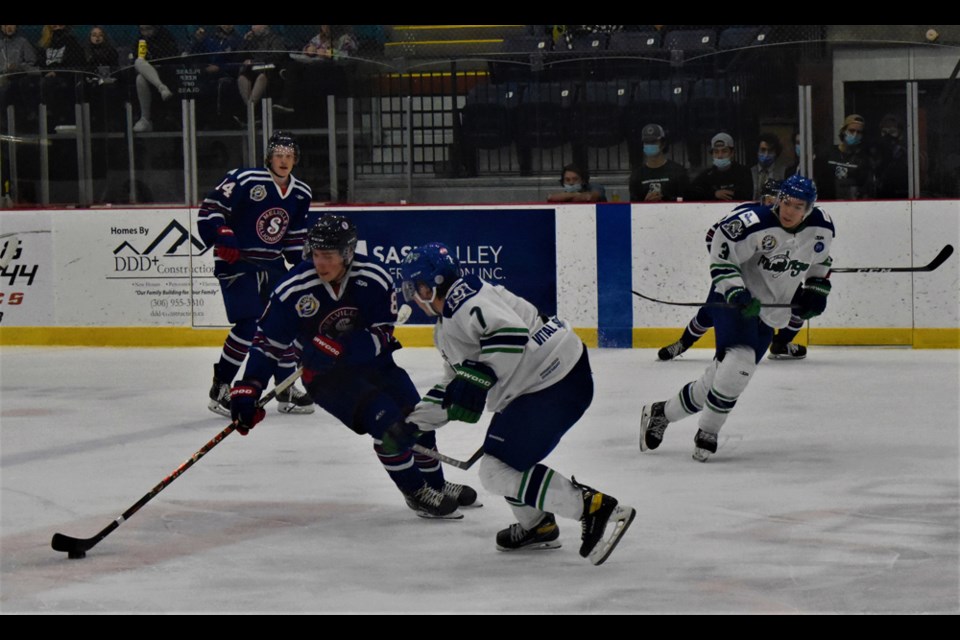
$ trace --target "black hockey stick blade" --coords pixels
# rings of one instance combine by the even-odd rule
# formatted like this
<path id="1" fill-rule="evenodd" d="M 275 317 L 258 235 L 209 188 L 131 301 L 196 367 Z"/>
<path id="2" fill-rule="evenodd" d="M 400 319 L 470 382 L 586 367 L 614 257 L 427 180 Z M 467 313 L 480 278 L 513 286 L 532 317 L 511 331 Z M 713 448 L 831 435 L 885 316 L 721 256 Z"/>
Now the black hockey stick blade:
<path id="1" fill-rule="evenodd" d="M 55 551 L 66 552 L 71 560 L 85 557 L 87 551 L 100 542 L 168 486 L 236 429 L 236 422 L 233 422 L 215 436 L 152 489 L 96 535 L 86 539 L 75 538 L 58 532 L 53 535 L 51 546 Z M 257 406 L 262 407 L 291 386 L 299 379 L 304 370 L 300 367 L 261 398 Z"/>
<path id="2" fill-rule="evenodd" d="M 718 302 L 708 302 L 704 301 L 696 302 L 678 302 L 659 299 L 648 296 L 631 289 L 631 293 L 643 299 L 656 303 L 677 306 L 702 307 L 704 306 L 712 308 L 739 308 L 742 306 L 736 303 Z M 789 303 L 761 303 L 761 308 L 791 308 L 794 306 Z"/>
<path id="3" fill-rule="evenodd" d="M 905 273 L 930 272 L 936 269 L 944 263 L 954 252 L 954 247 L 948 244 L 944 246 L 934 259 L 926 265 L 918 267 L 850 267 L 832 268 L 830 273 Z"/>
<path id="4" fill-rule="evenodd" d="M 461 461 L 443 454 L 433 449 L 429 449 L 419 444 L 414 444 L 411 448 L 416 452 L 455 467 L 466 470 L 473 466 L 484 454 L 483 448 L 478 449 L 467 461 Z"/>

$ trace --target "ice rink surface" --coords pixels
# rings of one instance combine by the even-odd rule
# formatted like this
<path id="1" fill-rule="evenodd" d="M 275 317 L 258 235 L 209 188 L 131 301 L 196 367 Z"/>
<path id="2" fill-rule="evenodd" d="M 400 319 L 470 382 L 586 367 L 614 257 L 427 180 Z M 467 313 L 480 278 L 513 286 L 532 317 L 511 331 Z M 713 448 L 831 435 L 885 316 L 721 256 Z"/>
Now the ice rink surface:
<path id="1" fill-rule="evenodd" d="M 289 612 L 676 613 L 958 612 L 960 605 L 958 453 L 960 361 L 957 351 L 814 347 L 804 362 L 764 361 L 721 433 L 719 453 L 704 465 L 691 459 L 696 417 L 671 425 L 659 450 L 641 454 L 638 447 L 638 417 L 643 403 L 667 398 L 703 371 L 713 351 L 695 349 L 674 363 L 655 363 L 655 350 L 591 350 L 597 393 L 585 418 L 568 434 L 546 463 L 639 509 L 637 519 L 607 563 L 597 568 L 578 556 L 580 523 L 560 519 L 561 550 L 508 553 L 495 551 L 494 534 L 514 520 L 504 500 L 484 493 L 474 470 L 447 469 L 447 478 L 476 486 L 485 504 L 458 521 L 426 521 L 410 512 L 376 459 L 368 437 L 357 436 L 325 415 L 284 416 L 271 407 L 266 420 L 246 438 L 233 434 L 79 561 L 49 548 L 53 532 L 84 538 L 94 535 L 151 489 L 227 424 L 205 408 L 216 349 L 4 348 L 0 357 L 0 612 Z M 463 459 L 482 443 L 483 424 L 451 423 L 438 434 L 442 451 Z M 432 349 L 404 349 L 396 355 L 423 391 L 438 378 L 439 358 Z"/>

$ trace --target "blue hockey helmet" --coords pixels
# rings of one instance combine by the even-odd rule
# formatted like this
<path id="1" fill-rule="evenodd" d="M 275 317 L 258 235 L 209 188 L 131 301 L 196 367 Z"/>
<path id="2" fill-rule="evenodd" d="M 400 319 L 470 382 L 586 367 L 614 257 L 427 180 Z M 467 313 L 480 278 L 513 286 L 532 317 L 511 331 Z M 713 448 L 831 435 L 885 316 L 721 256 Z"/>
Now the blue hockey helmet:
<path id="1" fill-rule="evenodd" d="M 445 295 L 449 288 L 460 276 L 460 270 L 458 262 L 447 247 L 441 243 L 430 243 L 415 248 L 408 253 L 400 267 L 400 280 L 401 288 L 405 301 L 410 302 L 415 300 L 428 305 L 439 295 Z M 418 295 L 418 287 L 421 283 L 433 291 L 431 299 L 426 301 Z"/>
<path id="2" fill-rule="evenodd" d="M 296 163 L 300 161 L 300 147 L 292 133 L 277 130 L 273 133 L 269 139 L 266 149 L 264 163 L 268 168 L 274 152 L 278 149 L 282 149 L 292 151 Z"/>
<path id="3" fill-rule="evenodd" d="M 806 203 L 804 218 L 811 212 L 817 199 L 817 189 L 815 183 L 810 179 L 796 173 L 782 181 L 777 199 L 777 205 L 787 198 L 794 198 L 802 201 Z"/>
<path id="4" fill-rule="evenodd" d="M 345 216 L 330 214 L 322 216 L 308 231 L 304 244 L 304 260 L 310 260 L 313 250 L 335 250 L 339 252 L 347 266 L 352 262 L 358 240 L 358 234 L 355 225 Z"/>

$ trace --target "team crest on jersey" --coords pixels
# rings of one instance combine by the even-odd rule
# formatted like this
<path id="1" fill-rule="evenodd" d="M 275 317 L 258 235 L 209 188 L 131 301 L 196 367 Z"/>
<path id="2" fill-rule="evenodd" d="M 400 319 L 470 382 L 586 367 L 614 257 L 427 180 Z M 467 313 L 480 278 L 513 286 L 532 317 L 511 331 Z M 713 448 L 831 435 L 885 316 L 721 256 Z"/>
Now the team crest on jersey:
<path id="1" fill-rule="evenodd" d="M 744 230 L 744 224 L 738 219 L 723 224 L 722 227 L 727 236 L 732 239 L 736 239 L 741 236 Z"/>
<path id="2" fill-rule="evenodd" d="M 458 285 L 449 291 L 446 298 L 446 303 L 451 313 L 455 312 L 459 305 L 464 301 L 477 293 L 477 290 L 473 289 L 466 281 L 461 281 Z"/>
<path id="3" fill-rule="evenodd" d="M 256 185 L 251 189 L 250 194 L 250 199 L 256 202 L 259 202 L 265 199 L 267 195 L 267 189 L 262 185 Z"/>
<path id="4" fill-rule="evenodd" d="M 318 332 L 328 335 L 335 336 L 351 330 L 358 324 L 359 310 L 355 307 L 340 307 L 335 309 L 322 320 L 318 328 Z"/>
<path id="5" fill-rule="evenodd" d="M 314 316 L 319 310 L 319 302 L 315 296 L 310 293 L 299 298 L 296 304 L 296 309 L 298 316 L 305 318 Z"/>
<path id="6" fill-rule="evenodd" d="M 814 249 L 815 252 L 818 253 L 822 252 L 824 250 L 825 246 L 823 242 L 816 242 Z"/>
<path id="7" fill-rule="evenodd" d="M 761 241 L 761 246 L 762 250 L 766 251 L 770 251 L 774 249 L 777 245 L 777 241 L 775 237 L 771 235 L 765 235 Z"/>
<path id="8" fill-rule="evenodd" d="M 256 223 L 257 236 L 266 243 L 271 244 L 276 244 L 282 240 L 290 222 L 289 215 L 283 208 L 273 208 L 266 211 L 259 216 Z"/>

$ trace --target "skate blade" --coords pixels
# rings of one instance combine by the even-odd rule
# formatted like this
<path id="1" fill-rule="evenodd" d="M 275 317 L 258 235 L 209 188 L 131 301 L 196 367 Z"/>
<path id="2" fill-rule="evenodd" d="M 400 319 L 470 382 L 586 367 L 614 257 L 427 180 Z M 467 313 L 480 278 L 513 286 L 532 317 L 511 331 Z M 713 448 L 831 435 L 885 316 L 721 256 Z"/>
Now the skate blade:
<path id="1" fill-rule="evenodd" d="M 219 415 L 227 418 L 231 418 L 231 413 L 229 409 L 222 407 L 219 402 L 215 401 L 211 401 L 208 405 L 208 409 L 212 412 Z"/>
<path id="2" fill-rule="evenodd" d="M 625 532 L 633 521 L 636 515 L 636 510 L 631 507 L 625 507 L 619 504 L 614 511 L 608 524 L 608 529 L 609 533 L 598 547 L 587 556 L 592 564 L 599 566 L 607 559 L 614 550 Z"/>
<path id="3" fill-rule="evenodd" d="M 697 447 L 695 447 L 692 457 L 695 460 L 701 462 L 705 462 L 709 459 L 713 452 Z"/>
<path id="4" fill-rule="evenodd" d="M 421 510 L 416 511 L 416 516 L 426 519 L 455 520 L 463 519 L 463 515 L 458 509 L 446 515 L 437 515 Z"/>
<path id="5" fill-rule="evenodd" d="M 313 414 L 315 411 L 315 406 L 311 404 L 306 406 L 299 406 L 295 404 L 280 404 L 278 407 L 278 412 L 285 414 Z"/>
<path id="6" fill-rule="evenodd" d="M 558 549 L 562 547 L 562 544 L 558 541 L 546 541 L 515 548 L 510 548 L 497 545 L 497 550 L 503 552 L 530 551 L 545 550 Z"/>
<path id="7" fill-rule="evenodd" d="M 645 437 L 649 424 L 651 416 L 651 405 L 645 405 L 642 410 L 642 413 L 640 423 L 641 428 L 640 431 L 639 444 L 641 452 L 644 452 L 648 450 L 645 441 Z"/>
<path id="8" fill-rule="evenodd" d="M 775 354 L 771 353 L 767 355 L 769 359 L 778 360 L 800 360 L 805 359 L 806 355 L 800 356 L 795 356 L 787 354 Z"/>

